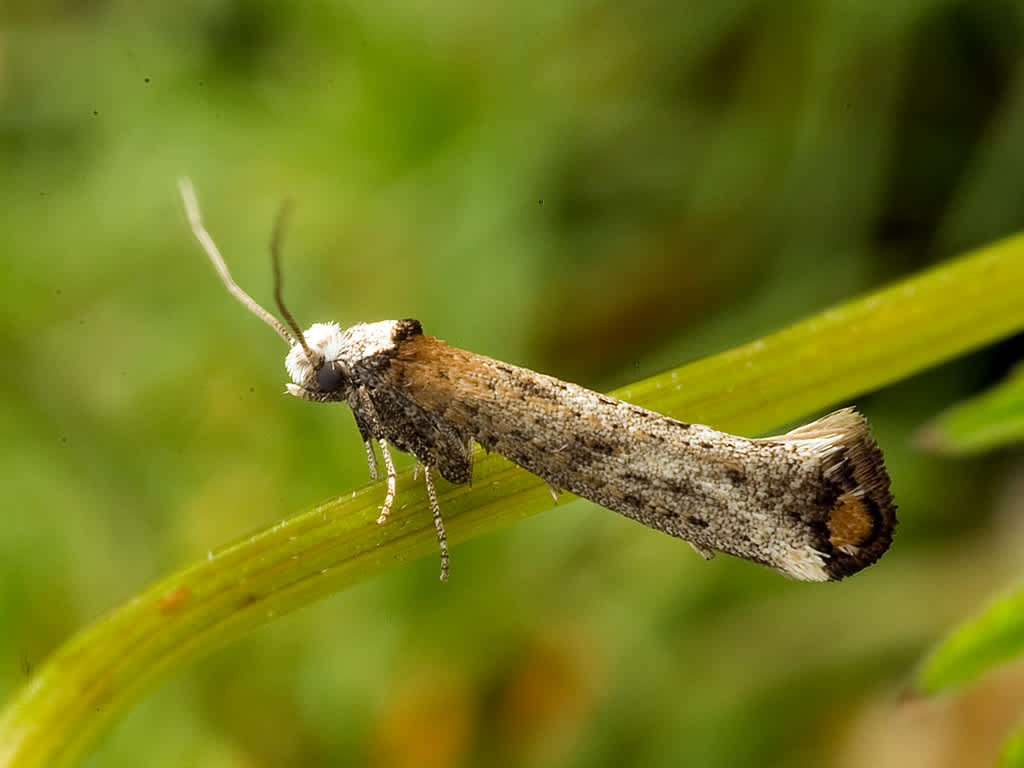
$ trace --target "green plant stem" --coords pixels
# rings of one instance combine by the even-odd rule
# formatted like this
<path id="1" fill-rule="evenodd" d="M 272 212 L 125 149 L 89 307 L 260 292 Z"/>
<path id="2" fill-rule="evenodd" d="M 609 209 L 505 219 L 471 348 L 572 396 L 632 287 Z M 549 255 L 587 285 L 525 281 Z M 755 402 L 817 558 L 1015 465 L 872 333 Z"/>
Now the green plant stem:
<path id="1" fill-rule="evenodd" d="M 415 558 L 437 554 L 435 536 L 422 482 L 413 481 L 411 470 L 399 475 L 398 500 L 386 525 L 375 524 L 384 489 L 377 483 L 346 494 L 231 544 L 166 579 L 96 621 L 58 649 L 0 715 L 0 765 L 18 768 L 68 765 L 141 695 L 161 680 L 271 619 Z M 1018 235 L 869 296 L 845 304 L 740 348 L 682 367 L 620 390 L 619 397 L 669 415 L 747 434 L 761 431 L 884 385 L 1024 328 L 1024 238 Z M 438 484 L 450 539 L 455 544 L 556 505 L 542 482 L 496 456 L 478 455 L 472 488 Z M 456 558 L 451 577 L 460 578 Z"/>
<path id="2" fill-rule="evenodd" d="M 1024 321 L 1024 235 L 1018 235 L 980 249 L 877 292 L 843 304 L 756 341 L 621 389 L 619 396 L 663 413 L 745 434 L 762 431 L 899 380 L 1020 330 Z"/>

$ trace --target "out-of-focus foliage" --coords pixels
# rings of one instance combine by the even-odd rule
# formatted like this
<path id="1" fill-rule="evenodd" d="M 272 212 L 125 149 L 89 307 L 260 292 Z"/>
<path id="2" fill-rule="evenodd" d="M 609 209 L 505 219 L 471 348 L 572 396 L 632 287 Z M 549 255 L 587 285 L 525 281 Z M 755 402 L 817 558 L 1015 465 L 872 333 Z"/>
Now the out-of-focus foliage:
<path id="1" fill-rule="evenodd" d="M 603 390 L 734 344 L 1024 226 L 1024 102 L 1020 71 L 1022 11 L 1014 2 L 699 2 L 482 4 L 187 0 L 182 3 L 7 1 L 0 30 L 0 245 L 6 294 L 0 321 L 7 375 L 1 379 L 0 692 L 5 700 L 70 633 L 159 576 L 254 527 L 365 481 L 365 457 L 349 414 L 283 398 L 282 342 L 226 295 L 190 238 L 173 183 L 184 172 L 196 180 L 209 224 L 242 286 L 269 304 L 268 232 L 283 197 L 297 201 L 286 243 L 286 294 L 301 323 L 414 317 L 447 341 Z M 1002 378 L 1020 350 L 1012 341 L 862 399 L 887 455 L 902 522 L 892 550 L 877 566 L 839 585 L 802 585 L 726 557 L 704 564 L 682 544 L 580 502 L 453 550 L 457 579 L 440 588 L 433 558 L 276 622 L 158 690 L 110 733 L 89 766 L 750 764 L 929 764 L 926 743 L 960 765 L 990 763 L 1001 737 L 972 741 L 983 729 L 940 727 L 891 698 L 933 640 L 1018 569 L 1022 547 L 1020 457 L 1012 452 L 961 461 L 916 453 L 909 436 L 938 411 Z M 1020 681 L 1009 675 L 987 700 L 992 721 L 1018 718 Z"/>
<path id="2" fill-rule="evenodd" d="M 980 615 L 965 623 L 943 640 L 942 644 L 929 656 L 919 675 L 921 686 L 927 691 L 933 693 L 956 688 L 974 680 L 982 673 L 996 664 L 1021 655 L 1024 650 L 1024 592 L 1018 587 L 989 604 Z"/>
<path id="3" fill-rule="evenodd" d="M 0 712 L 0 762 L 12 768 L 54 768 L 75 763 L 100 733 L 159 683 L 262 626 L 310 603 L 438 551 L 424 485 L 411 467 L 397 477 L 400 508 L 392 509 L 386 525 L 378 524 L 383 480 L 275 522 L 181 569 L 116 608 L 69 639 L 33 675 L 32 679 Z M 1024 328 L 1024 308 L 1016 286 L 1024 283 L 1024 236 L 1017 235 L 851 301 L 745 345 L 659 374 L 625 388 L 622 397 L 671 415 L 688 413 L 728 431 L 761 430 L 784 419 L 805 416 L 810 409 L 881 387 Z M 556 506 L 542 480 L 478 449 L 474 461 L 473 481 L 440 496 L 449 544 L 460 544 Z M 936 652 L 938 676 L 957 668 L 957 649 L 975 650 L 972 671 L 1010 654 L 1013 624 L 1003 620 L 983 622 L 989 635 L 1008 635 L 1009 642 L 991 643 L 1003 656 L 985 652 L 984 632 L 961 632 L 971 639 Z M 963 297 L 985 295 L 985 308 L 970 308 Z M 888 339 L 884 347 L 873 343 L 878 336 Z M 246 505 L 244 492 L 233 504 Z"/>
<path id="4" fill-rule="evenodd" d="M 977 453 L 1008 445 L 1020 443 L 1024 437 L 1024 366 L 1018 365 L 1005 380 L 988 390 L 952 407 L 919 434 L 919 444 L 925 448 L 951 454 L 966 454 Z"/>
<path id="5" fill-rule="evenodd" d="M 1000 768 L 1019 768 L 1019 766 L 1024 766 L 1024 728 L 1018 727 L 1014 734 L 1006 743 L 1000 756 L 1000 760 L 999 764 Z"/>

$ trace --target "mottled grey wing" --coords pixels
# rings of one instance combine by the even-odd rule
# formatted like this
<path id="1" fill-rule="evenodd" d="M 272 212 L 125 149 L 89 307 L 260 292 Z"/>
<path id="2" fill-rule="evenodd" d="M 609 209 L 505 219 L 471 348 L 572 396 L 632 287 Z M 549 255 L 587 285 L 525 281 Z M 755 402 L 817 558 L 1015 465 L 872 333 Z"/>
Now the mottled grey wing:
<path id="1" fill-rule="evenodd" d="M 365 389 L 376 414 L 370 414 L 357 393 L 348 400 L 365 441 L 368 436 L 385 439 L 401 451 L 412 454 L 424 465 L 438 468 L 442 476 L 451 483 L 462 484 L 471 480 L 472 463 L 469 448 L 470 436 L 442 417 L 426 410 L 409 400 L 399 391 L 391 387 L 377 387 Z"/>

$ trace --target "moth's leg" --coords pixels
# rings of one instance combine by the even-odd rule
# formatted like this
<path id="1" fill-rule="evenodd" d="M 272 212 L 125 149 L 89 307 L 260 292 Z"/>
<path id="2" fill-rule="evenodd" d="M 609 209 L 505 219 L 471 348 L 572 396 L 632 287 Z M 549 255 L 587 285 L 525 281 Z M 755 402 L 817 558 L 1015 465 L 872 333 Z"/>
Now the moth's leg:
<path id="1" fill-rule="evenodd" d="M 441 555 L 441 563 L 440 580 L 444 582 L 448 581 L 449 567 L 449 553 L 445 528 L 433 482 L 431 467 L 427 465 L 423 465 L 424 474 L 430 506 L 432 511 Z"/>
<path id="2" fill-rule="evenodd" d="M 378 480 L 379 472 L 370 437 L 382 435 L 380 420 L 367 390 L 365 386 L 361 386 L 356 390 L 361 405 L 361 409 L 352 409 L 364 440 L 369 469 L 369 473 L 372 480 Z M 390 467 L 390 456 L 384 442 L 378 436 L 385 458 L 386 465 Z M 386 505 L 380 523 L 386 516 L 390 505 Z M 393 476 L 394 472 L 392 468 L 388 478 Z"/>
<path id="3" fill-rule="evenodd" d="M 708 548 L 701 546 L 689 541 L 687 542 L 693 550 L 705 560 L 712 560 L 715 556 L 715 552 Z"/>
<path id="4" fill-rule="evenodd" d="M 379 473 L 372 442 L 369 439 L 364 442 L 368 462 L 369 472 L 371 480 L 375 480 L 379 479 Z"/>
<path id="5" fill-rule="evenodd" d="M 384 438 L 380 438 L 378 442 L 380 446 L 386 471 L 387 486 L 387 490 L 383 507 L 377 521 L 378 524 L 382 524 L 386 521 L 396 495 L 396 472 L 387 442 Z"/>
<path id="6" fill-rule="evenodd" d="M 549 482 L 545 481 L 550 493 L 551 493 L 553 499 L 557 504 L 559 497 L 561 490 L 557 486 Z"/>

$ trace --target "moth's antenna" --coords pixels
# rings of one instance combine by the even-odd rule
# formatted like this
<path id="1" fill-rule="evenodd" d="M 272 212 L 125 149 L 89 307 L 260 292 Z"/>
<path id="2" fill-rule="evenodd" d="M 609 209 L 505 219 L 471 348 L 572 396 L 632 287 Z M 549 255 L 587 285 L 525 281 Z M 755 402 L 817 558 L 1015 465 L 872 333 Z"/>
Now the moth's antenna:
<path id="1" fill-rule="evenodd" d="M 279 320 L 261 306 L 236 284 L 230 273 L 214 241 L 203 225 L 196 195 L 191 181 L 187 176 L 179 179 L 179 187 L 192 231 L 216 269 L 221 279 L 231 294 L 235 296 L 242 304 L 276 331 L 290 346 L 294 346 L 296 342 Z M 301 345 L 309 356 L 309 351 L 300 332 Z M 275 279 L 275 285 L 280 282 Z"/>
<path id="2" fill-rule="evenodd" d="M 280 254 L 284 231 L 292 207 L 291 201 L 287 200 L 282 204 L 276 219 L 271 242 L 271 248 L 274 282 L 274 295 L 276 303 L 282 316 L 294 333 L 310 364 L 318 367 L 317 359 L 308 346 L 301 329 L 284 303 L 282 293 L 282 279 L 280 265 Z"/>

